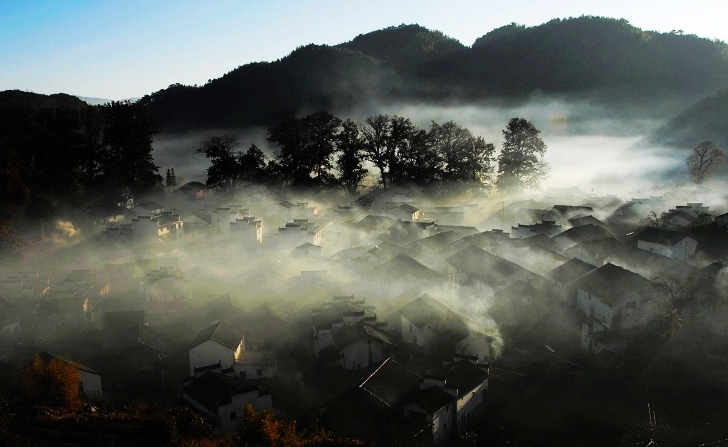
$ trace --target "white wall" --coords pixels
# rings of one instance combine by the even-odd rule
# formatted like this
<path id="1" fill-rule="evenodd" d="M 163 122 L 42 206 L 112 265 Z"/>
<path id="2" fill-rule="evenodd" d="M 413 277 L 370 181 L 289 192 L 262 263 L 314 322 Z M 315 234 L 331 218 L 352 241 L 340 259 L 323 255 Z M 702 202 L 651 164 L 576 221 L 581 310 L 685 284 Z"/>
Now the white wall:
<path id="1" fill-rule="evenodd" d="M 484 392 L 487 388 L 487 378 L 486 381 L 474 389 L 470 392 L 466 393 L 457 400 L 456 405 L 456 410 L 458 426 L 458 432 L 460 432 L 469 425 L 468 424 L 472 419 L 471 413 L 480 405 L 481 405 L 484 399 Z"/>
<path id="2" fill-rule="evenodd" d="M 649 242 L 638 240 L 638 248 L 647 251 L 676 259 L 685 259 L 694 255 L 697 248 L 697 240 L 687 237 L 675 245 L 671 246 Z"/>
<path id="3" fill-rule="evenodd" d="M 213 340 L 208 340 L 203 343 L 189 350 L 190 366 L 190 375 L 194 375 L 194 368 L 216 364 L 219 360 L 223 369 L 232 367 L 236 357 L 236 352 L 225 346 Z M 238 350 L 242 351 L 242 346 L 238 345 Z"/>
<path id="4" fill-rule="evenodd" d="M 82 387 L 84 392 L 88 398 L 93 399 L 102 399 L 102 392 L 101 377 L 97 374 L 92 373 L 84 371 L 79 371 L 80 377 L 83 384 Z"/>
<path id="5" fill-rule="evenodd" d="M 432 324 L 425 325 L 423 328 L 419 328 L 413 324 L 402 315 L 402 321 L 401 328 L 403 340 L 406 343 L 415 344 L 421 346 L 428 344 L 435 335 L 432 329 Z"/>

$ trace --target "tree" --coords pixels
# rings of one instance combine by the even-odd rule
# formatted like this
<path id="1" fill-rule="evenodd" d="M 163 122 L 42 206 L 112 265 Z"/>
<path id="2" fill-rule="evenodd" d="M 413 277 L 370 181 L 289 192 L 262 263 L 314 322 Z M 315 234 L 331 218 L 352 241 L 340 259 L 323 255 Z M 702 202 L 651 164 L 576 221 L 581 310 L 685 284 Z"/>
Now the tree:
<path id="1" fill-rule="evenodd" d="M 195 152 L 203 154 L 210 160 L 212 164 L 207 170 L 208 177 L 206 183 L 208 187 L 223 191 L 230 191 L 236 189 L 240 174 L 239 158 L 240 154 L 236 150 L 240 145 L 238 137 L 230 134 L 226 134 L 219 136 L 213 136 L 204 141 Z"/>
<path id="2" fill-rule="evenodd" d="M 366 158 L 374 164 L 380 170 L 380 181 L 383 187 L 387 188 L 389 177 L 388 176 L 393 149 L 390 145 L 390 137 L 392 126 L 392 118 L 388 115 L 377 115 L 366 118 L 364 123 L 360 125 L 360 129 L 364 142 L 364 146 L 363 150 Z"/>
<path id="3" fill-rule="evenodd" d="M 339 172 L 339 176 L 338 180 L 341 186 L 350 194 L 355 194 L 368 171 L 362 165 L 364 142 L 360 134 L 356 123 L 349 119 L 342 123 L 342 128 L 337 137 L 337 154 L 336 167 Z"/>
<path id="4" fill-rule="evenodd" d="M 243 414 L 238 426 L 239 440 L 239 445 L 243 446 L 268 447 L 312 447 L 335 446 L 361 446 L 366 445 L 361 441 L 354 439 L 340 438 L 322 429 L 298 430 L 295 420 L 286 420 L 278 417 L 269 409 L 258 412 L 252 404 L 246 404 Z"/>
<path id="5" fill-rule="evenodd" d="M 486 142 L 482 137 L 474 137 L 469 130 L 458 125 L 452 120 L 441 125 L 433 121 L 429 132 L 432 143 L 442 158 L 443 162 L 442 180 L 451 183 L 459 183 L 480 188 L 490 186 L 494 169 L 493 165 L 495 149 L 494 145 Z"/>
<path id="6" fill-rule="evenodd" d="M 80 376 L 77 368 L 68 362 L 58 358 L 44 359 L 37 354 L 30 363 L 19 371 L 19 384 L 25 396 L 32 402 L 64 407 L 70 409 L 76 409 L 80 404 L 79 388 Z"/>
<path id="7" fill-rule="evenodd" d="M 711 174 L 713 168 L 721 165 L 725 162 L 723 152 L 710 141 L 705 141 L 696 146 L 691 153 L 686 159 L 686 163 L 689 169 L 690 176 L 694 183 L 698 184 L 702 184 L 705 179 Z"/>
<path id="8" fill-rule="evenodd" d="M 255 144 L 251 144 L 250 148 L 244 153 L 240 153 L 237 160 L 239 167 L 239 180 L 246 183 L 262 183 L 266 181 L 268 172 L 266 161 L 267 157 L 265 155 Z"/>
<path id="9" fill-rule="evenodd" d="M 498 163 L 498 176 L 496 184 L 500 192 L 511 192 L 529 188 L 537 188 L 542 180 L 548 174 L 548 165 L 542 159 L 547 147 L 539 136 L 540 132 L 531 122 L 521 118 L 512 118 L 503 132 L 504 138 L 503 147 L 497 159 Z"/>
<path id="10" fill-rule="evenodd" d="M 104 152 L 100 162 L 105 182 L 109 186 L 116 188 L 128 187 L 135 193 L 142 193 L 152 190 L 161 188 L 163 178 L 158 173 L 159 167 L 154 163 L 152 155 L 152 148 L 153 135 L 159 132 L 155 119 L 149 111 L 140 104 L 127 101 L 115 102 L 102 106 L 106 126 L 103 138 Z"/>
<path id="11" fill-rule="evenodd" d="M 418 129 L 413 126 L 408 132 L 406 136 L 396 147 L 396 153 L 392 164 L 395 168 L 392 174 L 392 183 L 424 185 L 432 184 L 441 180 L 442 175 L 442 159 L 436 148 L 432 143 L 428 132 L 422 129 Z"/>
<path id="12" fill-rule="evenodd" d="M 336 149 L 336 137 L 341 120 L 328 112 L 319 112 L 300 118 L 291 118 L 280 122 L 268 130 L 268 141 L 279 146 L 273 165 L 281 178 L 288 186 L 298 187 L 327 186 L 333 183 L 333 177 L 330 172 L 333 167 L 332 157 Z"/>
<path id="13" fill-rule="evenodd" d="M 15 216 L 14 207 L 20 205 L 27 203 L 30 198 L 31 193 L 26 183 L 27 170 L 9 144 L 0 138 L 0 249 L 6 244 L 15 243 L 15 233 L 13 224 Z"/>

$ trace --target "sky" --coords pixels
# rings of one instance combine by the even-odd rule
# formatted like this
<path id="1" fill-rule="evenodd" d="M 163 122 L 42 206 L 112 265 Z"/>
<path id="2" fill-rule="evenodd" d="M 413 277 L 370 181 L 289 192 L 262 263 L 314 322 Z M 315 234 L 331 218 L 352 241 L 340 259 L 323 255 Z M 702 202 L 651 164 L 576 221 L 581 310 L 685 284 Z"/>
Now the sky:
<path id="1" fill-rule="evenodd" d="M 514 22 L 534 27 L 552 19 L 590 15 L 623 18 L 639 28 L 666 32 L 677 30 L 713 39 L 728 41 L 728 2 L 713 0 L 564 0 L 557 1 L 523 0 L 518 2 L 499 0 L 384 0 L 350 1 L 239 0 L 235 1 L 162 0 L 0 0 L 0 90 L 15 89 L 47 94 L 62 92 L 81 96 L 116 100 L 143 96 L 173 84 L 201 85 L 247 63 L 276 60 L 287 55 L 297 47 L 311 43 L 332 45 L 348 41 L 361 34 L 390 26 L 415 23 L 445 33 L 468 46 L 490 30 Z"/>

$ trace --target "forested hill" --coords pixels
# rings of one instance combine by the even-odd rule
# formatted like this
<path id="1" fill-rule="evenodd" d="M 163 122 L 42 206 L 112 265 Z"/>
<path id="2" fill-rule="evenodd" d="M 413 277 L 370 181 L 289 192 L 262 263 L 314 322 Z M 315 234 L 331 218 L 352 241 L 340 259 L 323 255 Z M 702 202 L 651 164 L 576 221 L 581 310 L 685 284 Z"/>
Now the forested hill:
<path id="1" fill-rule="evenodd" d="M 415 25 L 403 25 L 369 33 L 337 46 L 308 45 L 275 62 L 244 65 L 203 86 L 174 85 L 145 97 L 141 101 L 155 114 L 163 130 L 178 131 L 215 127 L 246 127 L 252 125 L 269 125 L 294 114 L 322 110 L 345 113 L 352 108 L 376 101 L 477 101 L 487 97 L 523 98 L 535 92 L 594 96 L 606 102 L 637 97 L 644 102 L 657 101 L 664 95 L 680 96 L 696 100 L 728 86 L 728 45 L 691 35 L 643 31 L 622 20 L 590 17 L 554 20 L 536 27 L 510 25 L 490 32 L 468 47 L 440 33 Z"/>
<path id="2" fill-rule="evenodd" d="M 728 149 L 728 89 L 725 89 L 702 100 L 689 108 L 652 134 L 649 139 L 650 143 L 690 150 L 702 141 L 711 141 L 721 149 Z"/>

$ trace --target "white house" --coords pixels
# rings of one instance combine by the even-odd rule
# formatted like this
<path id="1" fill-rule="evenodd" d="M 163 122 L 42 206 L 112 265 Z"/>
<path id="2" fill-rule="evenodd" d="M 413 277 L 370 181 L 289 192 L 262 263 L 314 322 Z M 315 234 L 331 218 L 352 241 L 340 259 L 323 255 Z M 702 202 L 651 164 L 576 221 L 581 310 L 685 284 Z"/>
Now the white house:
<path id="1" fill-rule="evenodd" d="M 383 214 L 395 220 L 410 221 L 415 221 L 421 218 L 421 212 L 418 208 L 406 203 L 399 203 L 397 205 L 385 210 Z"/>
<path id="2" fill-rule="evenodd" d="M 322 227 L 318 225 L 314 222 L 307 219 L 296 219 L 292 222 L 286 223 L 286 225 L 278 229 L 279 241 L 280 247 L 296 247 L 307 242 L 316 245 L 321 245 L 322 233 Z"/>
<path id="3" fill-rule="evenodd" d="M 442 332 L 455 332 L 458 337 L 458 341 L 468 336 L 468 328 L 459 316 L 440 302 L 425 294 L 408 304 L 400 310 L 401 320 L 401 332 L 402 340 L 406 343 L 421 346 L 425 346 L 440 338 Z"/>
<path id="4" fill-rule="evenodd" d="M 292 252 L 293 255 L 297 257 L 316 258 L 321 258 L 321 253 L 322 247 L 307 242 L 295 248 Z"/>
<path id="5" fill-rule="evenodd" d="M 184 236 L 184 224 L 179 215 L 174 214 L 170 212 L 163 212 L 162 214 L 151 216 L 140 216 L 132 221 L 132 230 L 135 241 L 143 243 L 150 242 L 168 240 L 177 240 Z"/>
<path id="6" fill-rule="evenodd" d="M 449 437 L 464 430 L 474 422 L 476 411 L 483 402 L 488 385 L 488 365 L 479 362 L 477 357 L 456 356 L 453 363 L 446 365 L 439 371 L 434 374 L 423 374 L 419 388 L 404 406 L 405 417 L 412 418 L 424 418 L 432 432 L 432 443 L 436 445 L 444 443 Z"/>
<path id="7" fill-rule="evenodd" d="M 321 363 L 333 366 L 340 366 L 344 369 L 361 369 L 380 362 L 386 359 L 391 351 L 393 344 L 389 337 L 381 330 L 386 327 L 387 322 L 378 322 L 373 306 L 366 306 L 364 300 L 355 301 L 353 296 L 335 296 L 333 301 L 324 303 L 324 309 L 313 309 L 313 332 L 314 352 Z"/>
<path id="8" fill-rule="evenodd" d="M 451 281 L 471 286 L 478 290 L 488 290 L 498 291 L 519 281 L 526 282 L 543 279 L 539 275 L 524 268 L 517 264 L 475 246 L 469 245 L 451 256 L 444 260 L 448 265 L 448 275 Z"/>
<path id="9" fill-rule="evenodd" d="M 544 234 L 550 237 L 561 232 L 561 225 L 556 224 L 555 220 L 544 220 L 539 223 L 526 225 L 519 223 L 516 227 L 512 227 L 511 236 L 514 238 L 526 238 Z"/>
<path id="10" fill-rule="evenodd" d="M 438 350 L 442 349 L 460 355 L 473 355 L 483 359 L 489 359 L 490 353 L 491 338 L 469 328 L 462 317 L 438 301 L 426 294 L 408 304 L 400 310 L 401 320 L 401 336 L 404 343 L 427 347 L 432 347 Z"/>
<path id="11" fill-rule="evenodd" d="M 697 249 L 698 241 L 692 237 L 686 234 L 681 232 L 657 228 L 646 228 L 635 237 L 638 242 L 637 248 L 675 259 L 685 259 L 694 255 Z"/>
<path id="12" fill-rule="evenodd" d="M 189 350 L 190 368 L 190 374 L 194 375 L 195 369 L 219 363 L 220 362 L 223 369 L 231 368 L 241 356 L 244 348 L 244 337 L 237 334 L 230 324 L 224 321 L 221 321 L 201 331 L 192 343 L 193 347 Z"/>
<path id="13" fill-rule="evenodd" d="M 136 205 L 133 210 L 137 215 L 146 215 L 150 216 L 157 215 L 161 214 L 164 210 L 164 206 L 158 203 L 153 201 L 148 201 L 150 202 L 146 202 Z"/>
<path id="14" fill-rule="evenodd" d="M 196 375 L 201 371 L 206 371 L 217 365 L 223 370 L 229 369 L 235 376 L 250 379 L 270 378 L 275 375 L 277 368 L 277 358 L 273 352 L 246 350 L 244 336 L 240 335 L 230 324 L 224 321 L 220 321 L 205 329 L 196 337 L 189 352 L 191 375 Z"/>
<path id="15" fill-rule="evenodd" d="M 626 339 L 626 331 L 639 327 L 643 320 L 648 321 L 656 314 L 655 293 L 650 282 L 645 278 L 635 273 L 612 264 L 608 263 L 603 266 L 586 274 L 577 281 L 577 309 L 582 312 L 584 319 L 582 326 L 582 349 L 596 355 L 603 349 L 618 350 L 623 346 Z"/>
<path id="16" fill-rule="evenodd" d="M 224 433 L 236 433 L 239 420 L 243 415 L 246 404 L 252 404 L 259 411 L 272 408 L 272 396 L 270 392 L 259 388 L 258 384 L 240 378 L 234 377 L 227 373 L 208 371 L 203 374 L 187 380 L 182 392 L 183 399 L 193 407 L 209 418 L 212 419 L 218 430 Z"/>

